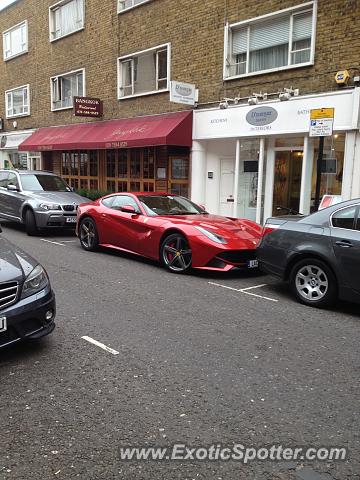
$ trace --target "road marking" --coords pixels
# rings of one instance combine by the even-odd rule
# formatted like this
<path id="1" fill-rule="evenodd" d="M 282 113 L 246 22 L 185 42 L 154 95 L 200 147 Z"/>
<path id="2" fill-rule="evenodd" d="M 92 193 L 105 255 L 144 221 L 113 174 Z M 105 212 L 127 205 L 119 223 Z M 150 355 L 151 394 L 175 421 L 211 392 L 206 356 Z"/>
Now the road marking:
<path id="1" fill-rule="evenodd" d="M 64 243 L 70 243 L 78 241 L 76 240 L 65 240 L 60 242 Z"/>
<path id="2" fill-rule="evenodd" d="M 51 241 L 46 239 L 41 238 L 43 239 L 40 239 L 41 241 L 54 244 L 62 246 L 66 246 L 62 243 L 58 243 L 60 242 Z"/>
<path id="3" fill-rule="evenodd" d="M 243 289 L 238 289 L 224 285 L 212 282 L 207 282 L 211 285 L 216 286 L 234 291 L 252 296 L 270 301 L 277 303 L 279 301 L 276 299 L 252 293 L 247 291 L 247 290 L 255 288 L 259 288 L 263 286 L 266 286 L 267 284 L 260 285 L 258 286 L 250 287 Z"/>
<path id="4" fill-rule="evenodd" d="M 86 336 L 82 336 L 81 338 L 97 346 L 110 353 L 114 355 L 118 355 L 119 353 L 119 352 L 97 341 L 90 337 Z"/>
<path id="5" fill-rule="evenodd" d="M 242 289 L 243 292 L 253 289 L 259 288 L 267 286 L 267 284 L 261 284 L 259 285 L 253 286 Z"/>

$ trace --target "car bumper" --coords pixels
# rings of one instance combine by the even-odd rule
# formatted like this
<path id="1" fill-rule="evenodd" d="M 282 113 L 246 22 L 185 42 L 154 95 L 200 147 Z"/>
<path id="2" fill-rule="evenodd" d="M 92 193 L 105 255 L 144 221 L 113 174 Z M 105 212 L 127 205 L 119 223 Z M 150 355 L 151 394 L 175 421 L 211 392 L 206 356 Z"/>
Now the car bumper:
<path id="1" fill-rule="evenodd" d="M 76 220 L 77 216 L 75 211 L 71 213 L 51 211 L 35 211 L 36 224 L 38 228 L 42 229 L 45 228 L 61 227 L 62 228 L 75 228 L 76 224 Z"/>
<path id="2" fill-rule="evenodd" d="M 31 296 L 20 301 L 1 311 L 0 312 L 0 317 L 6 317 L 6 330 L 0 333 L 0 348 L 13 344 L 26 339 L 38 339 L 51 333 L 55 327 L 56 305 L 54 292 L 48 288 L 36 294 Z M 51 318 L 45 318 L 50 311 L 52 313 Z"/>

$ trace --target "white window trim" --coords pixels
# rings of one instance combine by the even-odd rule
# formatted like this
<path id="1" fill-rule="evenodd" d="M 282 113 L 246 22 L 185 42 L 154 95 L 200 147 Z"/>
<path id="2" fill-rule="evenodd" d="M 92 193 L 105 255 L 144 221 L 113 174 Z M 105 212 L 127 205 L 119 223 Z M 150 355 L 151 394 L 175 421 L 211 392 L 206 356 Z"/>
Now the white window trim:
<path id="1" fill-rule="evenodd" d="M 60 1 L 54 4 L 49 7 L 49 40 L 51 43 L 67 37 L 85 29 L 85 8 L 86 4 L 85 0 L 83 2 L 83 15 L 82 20 L 83 26 L 66 34 L 60 36 L 56 38 L 52 38 L 52 34 L 53 22 L 52 16 L 53 10 L 62 5 L 68 3 L 69 0 L 60 0 Z"/>
<path id="2" fill-rule="evenodd" d="M 121 0 L 118 0 L 117 3 L 117 13 L 120 14 L 121 14 L 128 11 L 141 6 L 146 3 L 147 3 L 152 0 L 144 0 L 137 4 L 126 8 L 124 9 L 120 9 L 120 6 Z"/>
<path id="3" fill-rule="evenodd" d="M 122 100 L 139 97 L 162 93 L 166 92 L 170 90 L 171 61 L 171 43 L 167 43 L 161 45 L 133 53 L 122 57 L 118 57 L 117 62 L 117 77 L 118 75 L 117 84 L 117 94 L 118 100 Z M 123 96 L 120 96 L 121 78 L 121 64 L 124 60 L 133 58 L 134 57 L 142 55 L 144 53 L 152 51 L 157 51 L 161 50 L 167 48 L 167 84 L 166 88 L 158 90 L 154 90 L 147 92 L 140 93 Z"/>
<path id="4" fill-rule="evenodd" d="M 316 28 L 317 16 L 317 0 L 313 0 L 296 6 L 283 9 L 273 13 L 267 14 L 247 20 L 225 25 L 224 34 L 224 51 L 223 74 L 223 80 L 226 81 L 240 78 L 249 77 L 286 70 L 300 68 L 314 65 L 315 59 Z M 227 63 L 229 44 L 229 39 L 232 30 L 241 27 L 253 25 L 266 19 L 276 18 L 278 16 L 300 12 L 305 9 L 312 10 L 312 31 L 310 53 L 310 61 L 299 64 L 289 65 L 253 72 L 230 76 L 227 75 Z"/>
<path id="5" fill-rule="evenodd" d="M 8 29 L 3 32 L 3 58 L 5 62 L 25 54 L 28 53 L 28 22 L 29 21 L 25 20 L 18 24 Z M 6 34 L 22 26 L 23 25 L 27 26 L 26 27 L 26 49 L 23 51 L 5 58 L 5 34 Z"/>
<path id="6" fill-rule="evenodd" d="M 50 87 L 51 111 L 54 112 L 65 110 L 73 109 L 73 105 L 68 107 L 64 107 L 54 108 L 53 105 L 53 90 L 52 86 L 53 84 L 53 80 L 60 77 L 63 77 L 81 72 L 83 73 L 83 96 L 86 96 L 85 68 L 81 68 L 79 69 L 73 70 L 68 72 L 59 74 L 54 76 L 50 78 Z"/>
<path id="7" fill-rule="evenodd" d="M 6 118 L 8 119 L 22 117 L 30 116 L 31 112 L 30 111 L 30 84 L 25 84 L 5 91 L 5 110 Z M 7 96 L 9 92 L 10 93 L 21 89 L 26 89 L 27 91 L 28 107 L 28 111 L 29 112 L 20 114 L 8 115 L 8 100 Z"/>

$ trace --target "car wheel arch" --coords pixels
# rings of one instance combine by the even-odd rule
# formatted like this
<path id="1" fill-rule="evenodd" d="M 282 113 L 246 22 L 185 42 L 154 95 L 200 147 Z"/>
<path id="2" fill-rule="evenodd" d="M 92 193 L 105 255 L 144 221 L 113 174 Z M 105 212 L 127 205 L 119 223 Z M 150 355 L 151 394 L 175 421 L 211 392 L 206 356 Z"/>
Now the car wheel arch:
<path id="1" fill-rule="evenodd" d="M 27 204 L 23 206 L 21 212 L 21 219 L 22 223 L 25 223 L 25 220 L 26 212 L 30 210 L 31 211 L 35 214 L 34 210 L 32 206 L 28 204 Z"/>
<path id="2" fill-rule="evenodd" d="M 296 264 L 303 260 L 307 259 L 311 259 L 318 260 L 326 264 L 333 274 L 336 280 L 337 285 L 338 287 L 338 277 L 336 273 L 327 258 L 326 258 L 320 254 L 312 252 L 306 252 L 306 251 L 297 254 L 291 258 L 286 267 L 284 275 L 284 280 L 287 281 L 290 279 L 290 275 L 292 270 Z"/>
<path id="3" fill-rule="evenodd" d="M 165 239 L 166 238 L 171 235 L 174 234 L 179 234 L 186 238 L 186 239 L 190 244 L 188 236 L 181 230 L 173 227 L 171 227 L 165 231 L 162 235 L 159 242 L 159 256 L 160 254 L 160 250 L 163 243 Z"/>

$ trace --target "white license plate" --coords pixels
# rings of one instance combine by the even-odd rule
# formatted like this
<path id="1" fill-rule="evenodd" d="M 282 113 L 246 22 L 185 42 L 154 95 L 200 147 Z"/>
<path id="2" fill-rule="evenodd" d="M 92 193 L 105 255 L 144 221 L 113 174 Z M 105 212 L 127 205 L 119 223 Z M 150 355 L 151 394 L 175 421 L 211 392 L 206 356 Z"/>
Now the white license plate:
<path id="1" fill-rule="evenodd" d="M 77 219 L 76 217 L 66 217 L 66 223 L 76 223 Z"/>
<path id="2" fill-rule="evenodd" d="M 248 268 L 257 268 L 258 266 L 258 260 L 252 260 L 248 261 Z"/>
<path id="3" fill-rule="evenodd" d="M 1 316 L 3 317 L 0 317 L 0 333 L 3 332 L 5 332 L 7 329 L 7 321 L 5 316 Z"/>

